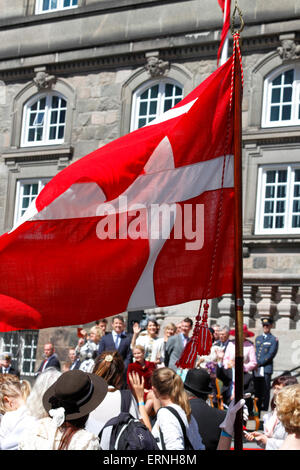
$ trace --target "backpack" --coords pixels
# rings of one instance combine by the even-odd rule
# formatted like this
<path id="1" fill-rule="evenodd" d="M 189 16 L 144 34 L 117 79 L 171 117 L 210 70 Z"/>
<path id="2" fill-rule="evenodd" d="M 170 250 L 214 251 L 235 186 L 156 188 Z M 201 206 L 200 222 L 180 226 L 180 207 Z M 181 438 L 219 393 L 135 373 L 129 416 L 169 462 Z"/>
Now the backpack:
<path id="1" fill-rule="evenodd" d="M 195 450 L 190 441 L 188 438 L 186 431 L 186 427 L 179 414 L 173 407 L 167 406 L 163 408 L 167 409 L 176 417 L 180 424 L 182 431 L 184 439 L 184 450 Z M 164 439 L 161 430 L 159 429 L 161 445 L 162 445 L 162 450 L 166 450 Z"/>
<path id="2" fill-rule="evenodd" d="M 137 419 L 134 418 L 129 412 L 130 405 L 132 396 L 130 390 L 121 390 L 121 413 L 108 421 L 100 432 L 98 438 L 99 436 L 100 444 L 103 436 L 109 437 L 109 450 L 159 450 L 156 440 L 146 426 Z"/>

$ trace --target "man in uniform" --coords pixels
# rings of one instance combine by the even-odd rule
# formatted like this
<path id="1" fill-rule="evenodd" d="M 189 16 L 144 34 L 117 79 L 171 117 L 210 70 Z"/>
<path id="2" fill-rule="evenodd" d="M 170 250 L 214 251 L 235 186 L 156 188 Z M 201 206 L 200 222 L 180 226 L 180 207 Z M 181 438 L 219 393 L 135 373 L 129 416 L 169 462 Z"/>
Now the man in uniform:
<path id="1" fill-rule="evenodd" d="M 258 398 L 258 408 L 260 412 L 262 410 L 267 411 L 269 406 L 271 382 L 271 378 L 273 371 L 273 360 L 277 353 L 278 349 L 278 340 L 270 331 L 274 321 L 270 318 L 262 318 L 263 334 L 258 336 L 255 341 L 257 362 L 257 367 L 254 373 L 255 379 L 254 378 L 255 386 L 255 393 Z"/>
<path id="2" fill-rule="evenodd" d="M 5 374 L 9 374 L 16 375 L 19 379 L 20 377 L 20 372 L 11 365 L 12 357 L 11 353 L 7 352 L 3 352 L 0 356 L 0 373 Z"/>

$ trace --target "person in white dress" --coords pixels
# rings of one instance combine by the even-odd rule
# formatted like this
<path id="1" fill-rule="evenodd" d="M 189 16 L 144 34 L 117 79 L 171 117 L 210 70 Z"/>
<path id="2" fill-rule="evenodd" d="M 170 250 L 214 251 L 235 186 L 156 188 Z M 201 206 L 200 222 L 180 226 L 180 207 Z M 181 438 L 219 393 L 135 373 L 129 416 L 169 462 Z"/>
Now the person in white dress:
<path id="1" fill-rule="evenodd" d="M 156 320 L 150 319 L 147 324 L 147 328 L 145 332 L 141 332 L 141 329 L 137 323 L 133 326 L 133 334 L 131 342 L 131 349 L 133 350 L 136 345 L 144 346 L 145 354 L 145 360 L 151 361 L 152 353 L 155 342 L 159 340 L 157 333 L 159 326 Z"/>
<path id="2" fill-rule="evenodd" d="M 0 412 L 3 416 L 2 417 L 0 427 L 0 450 L 14 450 L 18 449 L 19 440 L 27 426 L 29 426 L 36 420 L 31 417 L 26 407 L 26 400 L 30 392 L 30 383 L 24 380 L 21 382 L 17 376 L 8 374 L 3 374 L 0 379 Z"/>
<path id="3" fill-rule="evenodd" d="M 37 420 L 31 429 L 27 430 L 19 444 L 19 450 L 100 450 L 100 445 L 98 437 L 84 429 L 89 413 L 93 411 L 103 400 L 107 393 L 107 383 L 100 377 L 77 369 L 63 373 L 48 389 L 43 396 L 43 404 L 45 409 L 48 413 L 48 417 Z"/>
<path id="4" fill-rule="evenodd" d="M 165 354 L 165 347 L 168 340 L 171 336 L 175 335 L 176 331 L 176 325 L 173 323 L 168 323 L 164 328 L 164 336 L 155 341 L 153 345 L 152 353 L 150 361 L 155 362 L 158 366 L 159 367 L 163 367 L 165 366 L 164 362 Z"/>

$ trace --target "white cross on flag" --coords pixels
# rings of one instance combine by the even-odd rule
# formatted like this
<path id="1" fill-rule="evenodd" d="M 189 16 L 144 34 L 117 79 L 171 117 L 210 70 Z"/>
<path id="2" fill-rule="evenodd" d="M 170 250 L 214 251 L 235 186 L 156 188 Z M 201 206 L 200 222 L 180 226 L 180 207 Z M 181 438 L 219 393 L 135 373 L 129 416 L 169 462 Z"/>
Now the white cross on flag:
<path id="1" fill-rule="evenodd" d="M 231 98 L 232 57 L 219 68 L 191 93 L 173 108 L 146 126 L 118 139 L 78 160 L 56 175 L 44 188 L 16 226 L 10 232 L 0 236 L 0 331 L 82 324 L 125 311 L 178 304 L 193 300 L 218 297 L 225 293 L 233 293 L 234 239 L 233 125 Z"/>

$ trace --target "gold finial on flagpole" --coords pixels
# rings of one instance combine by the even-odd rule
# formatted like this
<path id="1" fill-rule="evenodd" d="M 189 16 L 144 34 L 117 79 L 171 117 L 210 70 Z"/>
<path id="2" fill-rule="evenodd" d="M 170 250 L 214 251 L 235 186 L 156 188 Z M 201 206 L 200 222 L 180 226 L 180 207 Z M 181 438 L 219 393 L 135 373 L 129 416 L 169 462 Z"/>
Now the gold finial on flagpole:
<path id="1" fill-rule="evenodd" d="M 232 35 L 236 34 L 237 33 L 241 33 L 244 27 L 244 22 L 242 12 L 238 5 L 238 4 L 237 0 L 235 0 L 235 6 L 232 14 L 231 25 L 231 31 Z M 238 14 L 240 22 L 240 27 L 237 29 L 235 24 L 236 16 Z"/>

